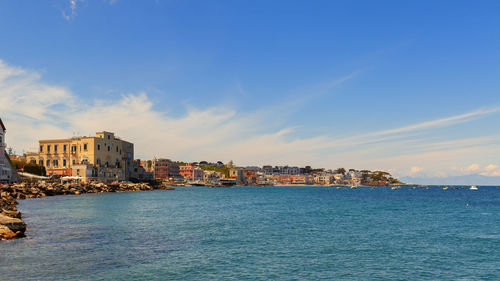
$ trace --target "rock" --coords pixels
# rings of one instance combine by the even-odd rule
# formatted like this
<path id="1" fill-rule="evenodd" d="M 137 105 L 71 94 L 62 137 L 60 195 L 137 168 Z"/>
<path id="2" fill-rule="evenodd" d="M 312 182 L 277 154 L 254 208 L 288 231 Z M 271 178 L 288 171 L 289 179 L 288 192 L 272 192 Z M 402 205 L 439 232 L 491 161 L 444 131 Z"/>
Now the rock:
<path id="1" fill-rule="evenodd" d="M 18 234 L 18 233 L 13 232 L 12 230 L 5 226 L 1 225 L 0 226 L 0 240 L 5 239 L 12 239 L 17 238 Z"/>
<path id="2" fill-rule="evenodd" d="M 26 225 L 21 219 L 17 218 L 13 218 L 0 214 L 0 225 L 6 226 L 7 227 L 14 232 L 19 232 L 24 233 L 26 229 Z"/>
<path id="3" fill-rule="evenodd" d="M 0 185 L 0 239 L 9 239 L 23 237 L 26 229 L 26 225 L 21 219 L 21 214 L 16 207 L 18 203 L 15 199 L 38 198 L 48 196 L 72 194 L 98 193 L 109 192 L 140 191 L 153 190 L 158 187 L 153 187 L 146 183 L 129 184 L 121 183 L 108 184 L 102 183 L 71 183 L 61 184 L 56 182 L 41 181 L 37 182 L 25 182 L 18 184 L 4 185 Z"/>
<path id="4" fill-rule="evenodd" d="M 3 210 L 0 214 L 13 218 L 17 218 L 21 219 L 21 212 L 20 212 L 16 210 Z"/>

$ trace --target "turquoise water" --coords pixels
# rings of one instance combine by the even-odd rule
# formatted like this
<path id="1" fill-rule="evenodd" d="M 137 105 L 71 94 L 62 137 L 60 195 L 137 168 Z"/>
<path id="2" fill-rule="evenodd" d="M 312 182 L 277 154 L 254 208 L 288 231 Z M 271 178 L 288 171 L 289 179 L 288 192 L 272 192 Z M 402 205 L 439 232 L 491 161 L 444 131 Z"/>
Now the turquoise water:
<path id="1" fill-rule="evenodd" d="M 241 187 L 221 189 L 197 188 L 193 187 L 167 191 L 140 192 L 48 197 L 21 201 L 19 206 L 29 227 L 26 239 L 0 242 L 0 280 L 354 280 L 500 280 L 500 189 L 496 187 L 480 187 L 479 191 L 412 188 L 403 187 L 399 190 L 361 188 L 357 189 L 326 187 L 277 187 L 267 188 Z"/>

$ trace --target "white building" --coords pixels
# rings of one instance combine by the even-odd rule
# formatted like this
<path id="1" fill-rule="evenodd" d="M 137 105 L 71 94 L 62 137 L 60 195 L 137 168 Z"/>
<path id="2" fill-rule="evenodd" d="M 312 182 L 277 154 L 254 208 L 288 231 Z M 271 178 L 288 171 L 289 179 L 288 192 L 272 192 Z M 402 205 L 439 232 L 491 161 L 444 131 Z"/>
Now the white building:
<path id="1" fill-rule="evenodd" d="M 15 181 L 17 182 L 18 181 L 17 174 L 14 168 L 13 168 L 9 158 L 5 150 L 6 146 L 5 139 L 6 129 L 0 117 L 0 183 L 11 183 Z"/>

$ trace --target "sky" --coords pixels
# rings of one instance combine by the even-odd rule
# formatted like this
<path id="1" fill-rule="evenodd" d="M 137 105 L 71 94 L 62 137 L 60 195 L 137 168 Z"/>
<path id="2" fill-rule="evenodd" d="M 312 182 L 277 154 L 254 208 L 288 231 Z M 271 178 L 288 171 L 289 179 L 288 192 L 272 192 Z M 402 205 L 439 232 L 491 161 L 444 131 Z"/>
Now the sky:
<path id="1" fill-rule="evenodd" d="M 6 142 L 17 152 L 36 151 L 38 140 L 94 134 L 105 129 L 135 143 L 135 158 L 163 157 L 181 161 L 233 161 L 238 165 L 282 165 L 381 170 L 388 171 L 408 182 L 444 184 L 500 184 L 500 16 L 500 2 L 495 0 L 463 1 L 301 1 L 255 0 L 251 1 L 127 0 L 0 1 L 0 115 L 7 128 Z"/>

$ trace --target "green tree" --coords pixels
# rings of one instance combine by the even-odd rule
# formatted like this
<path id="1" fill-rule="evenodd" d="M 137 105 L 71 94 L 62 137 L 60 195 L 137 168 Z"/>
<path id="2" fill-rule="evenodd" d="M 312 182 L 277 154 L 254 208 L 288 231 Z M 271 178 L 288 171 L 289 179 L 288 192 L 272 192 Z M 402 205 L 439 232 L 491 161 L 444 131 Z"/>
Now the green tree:
<path id="1" fill-rule="evenodd" d="M 24 167 L 24 171 L 28 173 L 37 175 L 44 176 L 46 175 L 46 171 L 45 167 L 39 165 L 34 163 L 26 163 Z"/>

